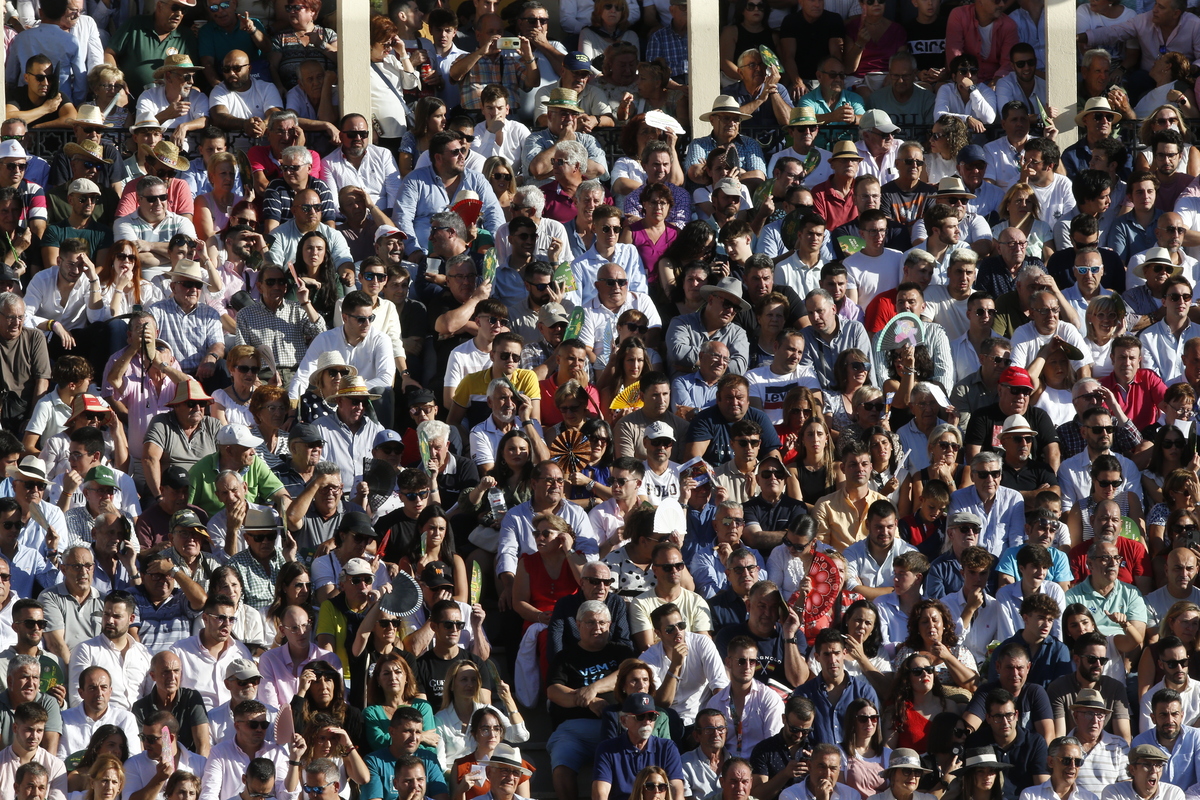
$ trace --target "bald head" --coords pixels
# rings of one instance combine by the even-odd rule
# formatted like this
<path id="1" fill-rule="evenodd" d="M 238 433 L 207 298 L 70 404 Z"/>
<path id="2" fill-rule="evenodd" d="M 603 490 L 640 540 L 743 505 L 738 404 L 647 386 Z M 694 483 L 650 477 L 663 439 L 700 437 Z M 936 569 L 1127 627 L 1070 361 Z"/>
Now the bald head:
<path id="1" fill-rule="evenodd" d="M 597 273 L 597 280 L 614 279 L 627 279 L 627 273 L 621 266 L 614 263 L 608 263 L 601 266 Z"/>

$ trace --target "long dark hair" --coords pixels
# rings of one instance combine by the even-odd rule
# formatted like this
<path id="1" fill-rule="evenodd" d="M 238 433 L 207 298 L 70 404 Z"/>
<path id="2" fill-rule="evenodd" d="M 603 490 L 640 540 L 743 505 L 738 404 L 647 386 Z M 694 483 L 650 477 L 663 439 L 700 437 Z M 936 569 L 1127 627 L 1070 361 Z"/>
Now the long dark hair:
<path id="1" fill-rule="evenodd" d="M 341 670 L 334 668 L 327 673 L 334 677 L 334 688 L 329 708 L 319 708 L 314 705 L 311 695 L 306 695 L 303 699 L 303 705 L 296 721 L 298 729 L 306 729 L 319 714 L 329 715 L 340 727 L 345 725 L 347 704 L 345 698 L 344 678 Z"/>
<path id="2" fill-rule="evenodd" d="M 110 724 L 105 724 L 96 729 L 93 733 L 77 767 L 77 771 L 84 772 L 92 767 L 101 753 L 102 744 L 111 736 L 118 735 L 122 743 L 120 759 L 122 763 L 128 761 L 130 754 L 128 739 L 124 729 L 116 725 Z"/>
<path id="3" fill-rule="evenodd" d="M 416 535 L 412 537 L 408 551 L 403 553 L 409 560 L 410 564 L 417 564 L 422 556 L 424 535 L 421 531 L 424 525 L 432 519 L 441 518 L 446 522 L 446 532 L 441 545 L 438 559 L 452 565 L 452 560 L 455 553 L 453 529 L 450 527 L 448 515 L 441 505 L 435 503 L 428 506 L 421 512 L 415 522 Z"/>
<path id="4" fill-rule="evenodd" d="M 878 609 L 872 601 L 864 598 L 854 602 L 843 612 L 839 628 L 848 637 L 848 621 L 856 610 L 866 610 L 874 614 L 874 622 L 872 631 L 862 645 L 863 652 L 869 659 L 877 656 L 883 643 L 883 638 Z"/>
<path id="5" fill-rule="evenodd" d="M 854 758 L 855 731 L 858 713 L 864 709 L 872 709 L 879 713 L 876 702 L 867 697 L 863 697 L 855 700 L 848 706 L 844 716 L 843 723 L 844 738 L 841 744 L 847 758 Z M 880 757 L 883 753 L 883 747 L 882 724 L 877 724 L 875 732 L 867 745 Z"/>
<path id="6" fill-rule="evenodd" d="M 913 660 L 918 657 L 924 658 L 932 663 L 934 659 L 931 655 L 923 651 L 919 651 L 911 654 L 905 658 L 897 671 L 896 678 L 888 703 L 892 713 L 892 722 L 894 729 L 900 734 L 907 732 L 907 710 L 912 707 L 915 696 L 912 689 L 910 668 Z M 935 696 L 944 699 L 946 694 L 935 670 L 933 677 L 933 683 L 930 691 Z"/>
<path id="7" fill-rule="evenodd" d="M 275 623 L 279 628 L 284 613 L 289 603 L 286 597 L 286 589 L 296 578 L 307 574 L 311 576 L 310 570 L 300 561 L 285 562 L 277 577 L 273 598 L 264 615 L 269 620 Z M 313 593 L 310 584 L 310 604 L 304 608 L 313 617 L 313 610 L 311 604 Z"/>
<path id="8" fill-rule="evenodd" d="M 332 256 L 332 247 L 319 229 L 302 235 L 296 248 L 296 261 L 301 262 L 304 245 L 310 238 L 320 237 L 325 245 L 325 256 L 323 261 L 317 268 L 317 274 L 309 277 L 315 277 L 320 283 L 319 287 L 313 295 L 312 302 L 317 311 L 323 316 L 330 328 L 335 327 L 331 322 L 338 297 L 338 288 L 340 281 Z M 307 272 L 307 268 L 296 270 L 303 277 Z"/>
<path id="9" fill-rule="evenodd" d="M 530 459 L 522 469 L 521 482 L 527 485 L 532 482 L 534 465 L 534 450 L 530 437 L 521 430 L 511 430 L 503 436 L 496 447 L 496 455 L 495 464 L 492 473 L 499 485 L 503 486 L 514 474 L 512 470 L 504 461 L 503 453 L 508 441 L 514 438 L 522 438 L 530 448 Z"/>
<path id="10" fill-rule="evenodd" d="M 581 426 L 581 433 L 586 437 L 590 437 L 598 433 L 603 433 L 608 439 L 603 456 L 600 461 L 589 466 L 597 468 L 603 468 L 611 466 L 613 458 L 613 450 L 614 446 L 612 428 L 606 421 L 600 418 L 591 418 Z"/>

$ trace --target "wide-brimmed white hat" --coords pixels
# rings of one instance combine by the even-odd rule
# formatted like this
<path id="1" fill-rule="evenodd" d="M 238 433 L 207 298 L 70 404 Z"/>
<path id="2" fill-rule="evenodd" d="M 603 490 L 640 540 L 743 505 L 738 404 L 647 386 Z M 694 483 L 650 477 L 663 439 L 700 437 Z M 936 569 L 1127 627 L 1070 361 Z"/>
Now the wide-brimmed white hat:
<path id="1" fill-rule="evenodd" d="M 713 294 L 719 294 L 729 298 L 739 303 L 741 311 L 749 310 L 752 306 L 743 298 L 741 282 L 731 276 L 723 278 L 714 285 L 706 285 L 700 289 L 701 296 L 705 298 Z"/>

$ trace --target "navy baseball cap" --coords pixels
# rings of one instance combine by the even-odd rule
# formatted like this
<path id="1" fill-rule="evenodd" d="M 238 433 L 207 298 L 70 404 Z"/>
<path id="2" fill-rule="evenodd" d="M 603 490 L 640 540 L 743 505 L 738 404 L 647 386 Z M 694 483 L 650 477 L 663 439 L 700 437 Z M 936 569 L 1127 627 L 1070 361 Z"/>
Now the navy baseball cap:
<path id="1" fill-rule="evenodd" d="M 639 714 L 656 711 L 654 700 L 652 696 L 646 693 L 639 692 L 630 695 L 626 698 L 622 707 L 623 712 L 629 714 Z"/>
<path id="2" fill-rule="evenodd" d="M 965 147 L 960 150 L 957 156 L 957 163 L 988 162 L 987 154 L 981 146 L 972 144 Z"/>
<path id="3" fill-rule="evenodd" d="M 573 51 L 565 55 L 563 62 L 565 67 L 572 70 L 591 70 L 591 61 L 584 53 L 577 51 Z"/>

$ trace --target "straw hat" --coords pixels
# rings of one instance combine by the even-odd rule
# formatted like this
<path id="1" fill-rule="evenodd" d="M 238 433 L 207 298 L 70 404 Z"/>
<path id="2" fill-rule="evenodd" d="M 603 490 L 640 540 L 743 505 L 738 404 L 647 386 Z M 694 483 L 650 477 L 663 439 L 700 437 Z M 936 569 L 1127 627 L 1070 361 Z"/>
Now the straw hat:
<path id="1" fill-rule="evenodd" d="M 551 90 L 547 103 L 547 108 L 559 108 L 574 111 L 578 113 L 583 113 L 583 110 L 579 104 L 576 91 L 559 87 L 557 87 Z"/>
<path id="2" fill-rule="evenodd" d="M 155 128 L 162 129 L 162 125 L 152 113 L 148 112 L 146 114 L 137 116 L 133 124 L 129 126 L 130 132 L 144 128 Z"/>
<path id="3" fill-rule="evenodd" d="M 343 384 L 333 398 L 337 399 L 349 397 L 362 397 L 372 400 L 380 399 L 380 395 L 373 394 L 369 392 L 362 377 L 356 375 L 342 380 Z"/>
<path id="4" fill-rule="evenodd" d="M 313 371 L 314 376 L 322 373 L 327 369 L 336 367 L 350 370 L 348 377 L 352 378 L 358 375 L 357 369 L 348 363 L 339 352 L 329 351 L 321 353 L 317 361 Z"/>
<path id="5" fill-rule="evenodd" d="M 814 111 L 811 107 L 806 106 L 802 107 L 793 107 L 790 112 L 787 127 L 821 125 L 816 116 Z"/>
<path id="6" fill-rule="evenodd" d="M 199 382 L 193 379 L 190 379 L 177 384 L 174 395 L 168 406 L 176 406 L 185 403 L 196 401 L 212 402 L 213 398 L 206 394 Z"/>
<path id="7" fill-rule="evenodd" d="M 152 156 L 162 164 L 178 171 L 186 171 L 191 167 L 190 162 L 181 156 L 178 148 L 173 142 L 163 139 L 150 148 L 144 145 L 139 147 L 140 153 L 143 157 Z"/>
<path id="8" fill-rule="evenodd" d="M 967 190 L 964 183 L 960 177 L 956 176 L 947 176 L 938 181 L 935 197 L 965 197 L 969 199 L 975 199 L 976 195 Z"/>
<path id="9" fill-rule="evenodd" d="M 6 477 L 36 481 L 44 483 L 48 481 L 44 463 L 38 456 L 26 456 L 20 460 L 18 465 L 8 467 Z"/>
<path id="10" fill-rule="evenodd" d="M 152 76 L 154 80 L 161 80 L 167 71 L 179 71 L 196 72 L 200 70 L 200 67 L 195 66 L 187 53 L 177 53 L 168 55 L 165 57 L 163 65 L 155 70 Z"/>
<path id="11" fill-rule="evenodd" d="M 531 771 L 525 767 L 519 748 L 501 742 L 495 748 L 491 756 L 481 763 L 485 766 L 493 766 L 516 769 L 526 776 L 532 775 Z"/>
<path id="12" fill-rule="evenodd" d="M 1026 418 L 1022 415 L 1018 414 L 1014 414 L 1006 418 L 1000 433 L 1000 437 L 1010 434 L 1037 435 L 1037 431 L 1030 426 Z"/>
<path id="13" fill-rule="evenodd" d="M 111 164 L 113 160 L 107 159 L 103 156 L 103 148 L 99 143 L 89 140 L 85 140 L 79 143 L 73 142 L 67 143 L 64 148 L 64 152 L 68 158 L 80 156 L 101 164 Z"/>
<path id="14" fill-rule="evenodd" d="M 862 161 L 863 159 L 854 142 L 850 140 L 842 140 L 834 143 L 831 152 L 830 160 L 841 159 L 846 159 Z"/>
<path id="15" fill-rule="evenodd" d="M 85 104 L 78 107 L 77 112 L 77 116 L 72 120 L 72 124 L 107 128 L 112 126 L 104 120 L 101 110 L 97 106 L 90 104 Z"/>
<path id="16" fill-rule="evenodd" d="M 72 404 L 72 411 L 71 415 L 67 421 L 68 424 L 83 414 L 90 413 L 107 414 L 110 409 L 109 404 L 102 398 L 95 395 L 84 393 L 76 397 Z"/>
<path id="17" fill-rule="evenodd" d="M 1084 127 L 1084 119 L 1088 114 L 1097 113 L 1106 113 L 1114 116 L 1114 124 L 1122 119 L 1123 115 L 1113 109 L 1105 97 L 1094 97 L 1088 99 L 1083 110 L 1076 115 L 1075 120 L 1076 125 L 1080 127 Z"/>

